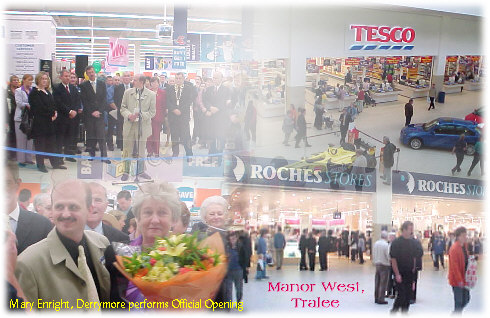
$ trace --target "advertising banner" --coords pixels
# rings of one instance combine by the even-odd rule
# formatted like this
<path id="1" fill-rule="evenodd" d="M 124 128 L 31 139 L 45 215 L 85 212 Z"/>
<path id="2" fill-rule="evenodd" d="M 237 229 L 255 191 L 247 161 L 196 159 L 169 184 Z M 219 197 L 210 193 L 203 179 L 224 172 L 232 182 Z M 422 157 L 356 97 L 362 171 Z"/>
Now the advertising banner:
<path id="1" fill-rule="evenodd" d="M 149 55 L 145 56 L 145 70 L 154 70 L 155 68 L 155 60 L 154 56 L 147 56 Z"/>
<path id="2" fill-rule="evenodd" d="M 458 56 L 447 56 L 446 59 L 447 62 L 457 62 L 458 58 Z"/>
<path id="3" fill-rule="evenodd" d="M 113 66 L 128 66 L 129 62 L 129 40 L 124 40 L 112 37 L 109 37 L 109 46 L 108 65 Z"/>
<path id="4" fill-rule="evenodd" d="M 189 34 L 187 35 L 186 56 L 186 60 L 189 61 L 200 61 L 200 44 L 201 38 L 200 34 Z"/>
<path id="5" fill-rule="evenodd" d="M 88 159 L 85 159 L 81 160 L 77 160 L 77 178 L 80 179 L 102 179 L 103 171 L 103 166 L 102 162 L 97 160 L 92 161 L 86 160 Z"/>
<path id="6" fill-rule="evenodd" d="M 172 65 L 172 69 L 186 69 L 186 48 L 174 48 L 173 51 Z"/>
<path id="7" fill-rule="evenodd" d="M 121 181 L 121 177 L 127 170 L 129 164 L 129 173 L 130 177 L 129 180 L 133 180 L 135 176 L 144 172 L 151 177 L 151 180 L 174 182 L 182 182 L 182 167 L 183 169 L 182 159 L 166 160 L 155 158 L 156 159 L 144 160 L 129 160 L 128 162 L 112 160 L 110 164 L 106 165 L 106 170 L 102 177 L 105 181 L 117 182 Z"/>
<path id="8" fill-rule="evenodd" d="M 176 6 L 174 9 L 173 33 L 173 42 L 175 46 L 185 46 L 187 43 L 187 18 L 188 14 L 187 7 L 180 7 Z"/>
<path id="9" fill-rule="evenodd" d="M 202 34 L 201 37 L 200 53 L 201 55 L 200 60 L 203 62 L 216 62 L 215 55 L 216 35 L 212 34 Z"/>
<path id="10" fill-rule="evenodd" d="M 179 187 L 178 189 L 180 201 L 187 202 L 193 202 L 194 200 L 194 188 L 188 187 Z"/>
<path id="11" fill-rule="evenodd" d="M 432 63 L 432 56 L 424 56 L 426 57 L 421 57 L 421 63 Z"/>
<path id="12" fill-rule="evenodd" d="M 360 64 L 360 58 L 346 58 L 345 61 L 345 65 L 356 66 Z"/>
<path id="13" fill-rule="evenodd" d="M 292 187 L 295 188 L 315 188 L 333 190 L 353 191 L 376 192 L 376 174 L 375 169 L 369 169 L 369 172 L 359 174 L 351 173 L 349 165 L 342 165 L 332 166 L 328 169 L 317 164 L 311 164 L 304 161 L 296 161 L 284 159 L 279 157 L 274 159 L 232 155 L 225 169 L 225 177 L 229 182 L 236 183 L 266 186 Z"/>
<path id="14" fill-rule="evenodd" d="M 159 57 L 155 57 L 155 70 L 164 70 L 171 69 L 172 65 L 172 59 L 170 58 Z"/>
<path id="15" fill-rule="evenodd" d="M 448 176 L 443 176 L 402 171 L 392 171 L 392 190 L 393 194 L 397 194 L 421 196 L 442 197 L 460 199 L 484 200 L 485 192 L 485 187 L 481 180 L 460 178 Z"/>

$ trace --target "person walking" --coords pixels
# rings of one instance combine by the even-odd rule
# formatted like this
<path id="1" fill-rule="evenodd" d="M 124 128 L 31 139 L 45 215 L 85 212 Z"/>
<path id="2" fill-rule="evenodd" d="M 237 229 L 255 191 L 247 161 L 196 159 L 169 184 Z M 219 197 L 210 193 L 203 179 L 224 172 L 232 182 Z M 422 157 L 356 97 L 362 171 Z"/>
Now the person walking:
<path id="1" fill-rule="evenodd" d="M 351 116 L 347 111 L 347 109 L 343 109 L 339 119 L 340 123 L 340 131 L 341 135 L 340 140 L 340 145 L 344 144 L 348 129 L 349 125 L 349 123 L 353 121 Z"/>
<path id="2" fill-rule="evenodd" d="M 358 240 L 359 240 L 358 236 L 358 232 L 353 232 L 352 230 L 350 239 L 350 243 L 351 255 L 351 262 L 355 262 L 356 259 L 358 255 Z"/>
<path id="3" fill-rule="evenodd" d="M 283 263 L 284 253 L 284 249 L 286 245 L 286 241 L 284 235 L 281 231 L 282 230 L 280 226 L 278 226 L 277 231 L 274 235 L 273 240 L 274 247 L 276 256 L 276 269 L 279 270 L 281 269 Z"/>
<path id="4" fill-rule="evenodd" d="M 342 84 L 339 88 L 337 95 L 338 96 L 339 104 L 338 108 L 339 112 L 343 110 L 344 109 L 344 105 L 345 93 L 344 87 Z"/>
<path id="5" fill-rule="evenodd" d="M 391 143 L 389 138 L 386 136 L 383 137 L 383 142 L 385 145 L 383 152 L 383 161 L 384 167 L 383 176 L 380 177 L 385 180 L 382 184 L 390 185 L 391 183 L 391 170 L 394 164 L 394 153 L 401 151 L 395 145 Z"/>
<path id="6" fill-rule="evenodd" d="M 484 162 L 485 161 L 481 160 L 482 152 L 482 137 L 479 138 L 481 139 L 477 141 L 475 145 L 475 151 L 472 163 L 471 164 L 470 168 L 468 171 L 467 176 L 471 176 L 471 173 L 479 161 L 480 163 L 480 168 L 482 177 L 484 174 Z"/>
<path id="7" fill-rule="evenodd" d="M 307 229 L 305 229 L 304 228 L 303 233 L 300 237 L 299 244 L 299 249 L 301 254 L 300 265 L 300 271 L 307 270 L 306 262 L 306 258 L 307 240 L 307 236 L 306 238 L 307 233 Z"/>
<path id="8" fill-rule="evenodd" d="M 452 288 L 454 296 L 454 313 L 461 313 L 466 305 L 469 303 L 470 297 L 469 289 L 465 288 L 466 282 L 465 275 L 468 263 L 467 231 L 465 227 L 460 227 L 455 230 L 454 234 L 456 238 L 449 251 L 449 269 L 448 276 L 449 284 Z"/>
<path id="9" fill-rule="evenodd" d="M 366 241 L 364 233 L 359 234 L 358 247 L 359 263 L 361 264 L 364 264 L 364 253 L 366 249 Z"/>
<path id="10" fill-rule="evenodd" d="M 317 244 L 316 240 L 313 236 L 312 232 L 311 231 L 308 235 L 307 244 L 307 249 L 309 261 L 309 267 L 310 271 L 314 271 L 315 267 L 316 250 L 316 246 Z"/>
<path id="11" fill-rule="evenodd" d="M 456 166 L 452 168 L 452 175 L 456 174 L 455 173 L 455 172 L 459 172 L 461 171 L 461 167 L 460 167 L 464 159 L 465 152 L 466 150 L 467 144 L 465 140 L 465 134 L 461 134 L 458 140 L 452 150 L 452 154 L 456 154 Z"/>
<path id="12" fill-rule="evenodd" d="M 421 240 L 422 235 L 419 233 L 418 235 L 413 237 L 413 239 L 415 246 L 416 250 L 415 271 L 413 277 L 414 283 L 413 281 L 412 288 L 412 296 L 410 300 L 410 304 L 414 304 L 416 301 L 417 292 L 418 280 L 418 273 L 422 270 L 423 262 L 423 248 L 420 240 Z"/>
<path id="13" fill-rule="evenodd" d="M 305 114 L 306 110 L 303 108 L 299 108 L 299 115 L 297 121 L 297 127 L 296 125 L 297 130 L 297 134 L 295 138 L 296 139 L 295 148 L 299 148 L 299 144 L 301 140 L 304 140 L 305 146 L 306 147 L 310 147 L 312 146 L 308 143 L 307 136 L 307 129 L 306 125 Z"/>
<path id="14" fill-rule="evenodd" d="M 318 241 L 318 248 L 320 267 L 320 271 L 323 271 L 327 270 L 327 254 L 329 250 L 329 240 L 326 235 L 326 230 L 322 230 L 321 235 Z"/>
<path id="15" fill-rule="evenodd" d="M 260 232 L 260 236 L 257 243 L 257 253 L 259 260 L 260 263 L 261 261 L 260 267 L 260 271 L 258 268 L 256 275 L 256 279 L 265 279 L 269 278 L 266 274 L 266 269 L 267 265 L 266 262 L 267 244 L 266 239 L 267 229 L 261 229 Z"/>
<path id="16" fill-rule="evenodd" d="M 432 84 L 430 89 L 429 90 L 428 97 L 429 95 L 430 104 L 428 110 L 429 111 L 430 111 L 432 107 L 432 109 L 436 109 L 435 108 L 434 102 L 436 97 L 436 93 L 435 84 Z"/>
<path id="17" fill-rule="evenodd" d="M 389 234 L 385 231 L 382 231 L 381 234 L 380 239 L 374 243 L 372 258 L 375 266 L 376 266 L 375 283 L 375 303 L 378 304 L 389 304 L 385 299 L 385 295 L 387 290 L 389 277 L 390 276 L 391 268 L 389 250 L 389 245 L 387 239 Z"/>
<path id="18" fill-rule="evenodd" d="M 284 138 L 283 145 L 288 146 L 289 146 L 289 138 L 294 128 L 294 119 L 292 110 L 288 110 L 288 111 L 283 121 L 282 129 L 284 133 Z"/>
<path id="19" fill-rule="evenodd" d="M 322 98 L 320 95 L 316 100 L 314 105 L 315 117 L 314 122 L 314 126 L 317 130 L 321 130 L 323 127 L 323 117 L 324 109 L 322 105 Z"/>
<path id="20" fill-rule="evenodd" d="M 410 125 L 412 116 L 413 116 L 413 99 L 410 99 L 408 103 L 405 104 L 405 119 L 406 117 L 405 126 L 406 126 Z"/>
<path id="21" fill-rule="evenodd" d="M 391 312 L 394 313 L 401 310 L 403 312 L 408 312 L 411 298 L 413 285 L 414 281 L 416 258 L 423 256 L 418 254 L 418 249 L 412 237 L 413 235 L 413 223 L 409 221 L 405 221 L 402 225 L 401 230 L 401 236 L 394 240 L 390 247 L 391 264 L 395 275 L 396 287 L 397 295 Z"/>
<path id="22" fill-rule="evenodd" d="M 439 269 L 439 260 L 443 269 L 445 268 L 444 263 L 444 259 L 445 241 L 440 232 L 436 231 L 434 239 L 432 243 L 432 250 L 433 256 L 434 266 L 438 271 Z"/>
<path id="23" fill-rule="evenodd" d="M 246 254 L 245 250 L 238 240 L 238 236 L 236 232 L 230 232 L 228 236 L 228 245 L 227 249 L 228 261 L 228 270 L 225 279 L 225 300 L 231 302 L 233 299 L 233 285 L 235 285 L 236 295 L 236 301 L 239 302 L 242 300 L 243 292 L 243 269 L 246 268 Z"/>

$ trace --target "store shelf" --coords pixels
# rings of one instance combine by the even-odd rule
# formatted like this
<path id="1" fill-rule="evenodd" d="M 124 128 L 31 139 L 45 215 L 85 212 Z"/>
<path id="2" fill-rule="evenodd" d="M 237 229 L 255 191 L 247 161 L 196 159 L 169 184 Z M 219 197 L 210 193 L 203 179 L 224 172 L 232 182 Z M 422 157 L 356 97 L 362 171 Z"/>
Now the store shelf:
<path id="1" fill-rule="evenodd" d="M 446 94 L 459 93 L 461 92 L 461 88 L 463 87 L 463 84 L 446 85 L 447 84 L 443 85 L 443 90 Z"/>

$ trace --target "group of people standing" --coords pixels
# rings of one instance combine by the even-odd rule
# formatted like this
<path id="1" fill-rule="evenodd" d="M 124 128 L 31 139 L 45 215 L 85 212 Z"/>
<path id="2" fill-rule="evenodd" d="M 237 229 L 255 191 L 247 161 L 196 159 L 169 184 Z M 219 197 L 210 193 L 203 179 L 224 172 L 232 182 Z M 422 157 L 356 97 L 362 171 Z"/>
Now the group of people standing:
<path id="1" fill-rule="evenodd" d="M 193 156 L 192 144 L 198 142 L 212 154 L 221 152 L 228 142 L 236 148 L 242 148 L 242 134 L 248 139 L 256 140 L 256 113 L 253 101 L 242 111 L 245 96 L 242 84 L 236 87 L 225 82 L 222 72 L 215 71 L 212 79 L 197 77 L 194 85 L 186 79 L 184 73 L 177 73 L 171 84 L 167 83 L 165 76 L 148 77 L 141 75 L 132 76 L 130 72 L 114 76 L 97 75 L 92 65 L 84 69 L 88 79 L 80 84 L 76 74 L 64 69 L 60 74 L 60 83 L 52 86 L 48 73 L 40 72 L 35 78 L 35 88 L 32 84 L 34 79 L 32 75 L 24 75 L 21 83 L 17 76 L 11 76 L 7 93 L 8 145 L 20 151 L 8 153 L 11 159 L 15 156 L 21 166 L 33 164 L 31 152 L 35 150 L 43 153 L 35 155 L 38 171 L 47 172 L 43 159 L 49 158 L 53 169 L 65 169 L 64 161 L 76 161 L 71 155 L 76 155 L 82 152 L 77 146 L 78 140 L 85 141 L 86 149 L 90 156 L 95 157 L 96 150 L 100 150 L 101 161 L 108 163 L 107 152 L 119 148 L 123 153 L 123 158 L 153 156 L 157 158 L 160 154 L 160 135 L 163 130 L 172 141 L 172 156 L 179 157 L 179 148 L 182 143 L 187 156 Z M 32 120 L 32 131 L 27 133 L 21 129 L 22 112 L 27 112 Z M 190 124 L 191 116 L 194 121 L 193 133 L 191 138 Z M 244 114 L 244 128 L 240 126 L 239 117 Z M 46 155 L 44 153 L 59 153 L 57 157 Z M 79 131 L 81 121 L 83 131 Z"/>

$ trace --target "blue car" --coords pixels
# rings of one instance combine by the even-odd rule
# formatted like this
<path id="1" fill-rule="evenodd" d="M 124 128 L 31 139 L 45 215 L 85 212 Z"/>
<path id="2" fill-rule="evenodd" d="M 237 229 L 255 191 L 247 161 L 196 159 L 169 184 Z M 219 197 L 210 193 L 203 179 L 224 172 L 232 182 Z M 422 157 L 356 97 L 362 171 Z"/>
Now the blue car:
<path id="1" fill-rule="evenodd" d="M 465 140 L 468 144 L 466 152 L 469 155 L 473 155 L 475 150 L 474 146 L 481 136 L 476 122 L 464 120 L 457 118 L 441 117 L 426 123 L 420 124 L 412 124 L 402 129 L 400 133 L 400 141 L 404 144 L 409 146 L 413 149 L 417 150 L 423 147 L 429 147 L 447 149 L 451 150 L 454 146 L 460 135 L 464 133 L 466 135 Z"/>

